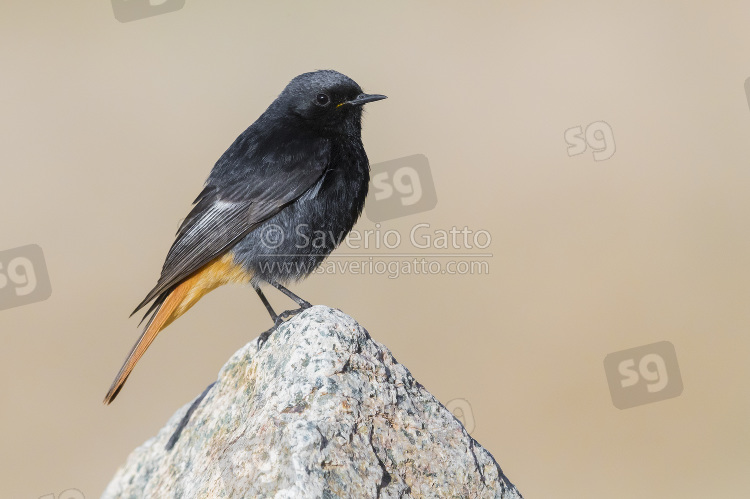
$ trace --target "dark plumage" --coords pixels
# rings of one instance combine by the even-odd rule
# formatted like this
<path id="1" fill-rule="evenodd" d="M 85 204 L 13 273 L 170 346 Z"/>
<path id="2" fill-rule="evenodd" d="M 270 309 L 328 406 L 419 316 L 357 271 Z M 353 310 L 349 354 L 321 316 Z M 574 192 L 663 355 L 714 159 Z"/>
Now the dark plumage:
<path id="1" fill-rule="evenodd" d="M 294 78 L 261 116 L 240 135 L 216 163 L 194 207 L 182 224 L 166 259 L 158 282 L 133 313 L 154 301 L 146 314 L 149 319 L 143 334 L 134 347 L 105 399 L 106 404 L 112 401 L 137 361 L 157 334 L 213 288 L 229 282 L 251 282 L 277 325 L 296 310 L 276 315 L 258 286 L 264 282 L 273 284 L 304 308 L 310 305 L 281 285 L 306 277 L 327 257 L 352 228 L 362 211 L 369 181 L 369 164 L 361 139 L 362 105 L 386 97 L 364 94 L 356 82 L 335 70 L 306 73 Z M 320 233 L 329 234 L 324 238 L 313 236 Z"/>

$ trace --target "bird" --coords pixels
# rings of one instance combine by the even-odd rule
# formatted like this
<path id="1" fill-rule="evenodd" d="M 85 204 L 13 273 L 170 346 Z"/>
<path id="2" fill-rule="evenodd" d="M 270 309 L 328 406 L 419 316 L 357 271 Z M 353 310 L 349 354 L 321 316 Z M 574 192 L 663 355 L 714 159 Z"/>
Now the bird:
<path id="1" fill-rule="evenodd" d="M 387 98 L 380 94 L 366 94 L 352 78 L 333 70 L 318 70 L 296 76 L 251 126 L 240 134 L 214 165 L 190 212 L 182 222 L 166 258 L 157 283 L 130 316 L 150 305 L 141 322 L 146 324 L 104 398 L 105 406 L 117 397 L 136 364 L 159 333 L 182 315 L 208 293 L 222 285 L 236 283 L 252 286 L 274 322 L 274 326 L 260 336 L 260 346 L 279 324 L 312 305 L 284 287 L 310 275 L 350 232 L 362 212 L 369 185 L 369 163 L 361 138 L 363 105 Z M 272 285 L 293 300 L 300 307 L 278 314 L 274 311 L 260 287 Z"/>

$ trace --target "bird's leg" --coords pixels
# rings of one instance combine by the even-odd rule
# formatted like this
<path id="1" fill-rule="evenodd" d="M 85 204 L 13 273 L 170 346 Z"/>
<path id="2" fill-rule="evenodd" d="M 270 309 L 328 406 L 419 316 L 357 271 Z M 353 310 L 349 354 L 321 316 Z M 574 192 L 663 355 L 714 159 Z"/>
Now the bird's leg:
<path id="1" fill-rule="evenodd" d="M 273 280 L 267 280 L 267 282 L 278 289 L 298 304 L 300 308 L 291 310 L 287 310 L 277 315 L 260 288 L 256 285 L 252 285 L 266 308 L 274 322 L 274 326 L 260 335 L 258 342 L 258 348 L 260 349 L 277 327 L 290 318 L 313 305 L 296 295 L 280 284 Z"/>
<path id="2" fill-rule="evenodd" d="M 279 318 L 279 317 L 275 312 L 267 299 L 262 291 L 257 285 L 253 285 L 256 292 L 266 308 L 275 324 Z"/>
<path id="3" fill-rule="evenodd" d="M 277 282 L 273 280 L 269 279 L 267 282 L 278 289 L 287 296 L 298 304 L 301 307 L 297 309 L 287 310 L 279 314 L 279 318 L 283 321 L 285 321 L 306 309 L 311 307 L 312 305 L 308 302 L 295 294 Z"/>
<path id="4" fill-rule="evenodd" d="M 193 413 L 197 408 L 213 386 L 217 383 L 213 381 L 203 392 L 190 406 L 167 443 L 165 447 L 165 451 L 169 451 L 173 448 L 180 436 L 182 431 L 188 423 Z"/>
<path id="5" fill-rule="evenodd" d="M 268 280 L 269 283 L 278 289 L 287 296 L 294 301 L 300 306 L 302 310 L 309 308 L 313 305 L 301 298 L 277 282 L 273 280 Z"/>
<path id="6" fill-rule="evenodd" d="M 284 318 L 276 314 L 269 302 L 262 291 L 258 286 L 254 284 L 253 287 L 269 313 L 275 325 L 260 335 L 258 341 L 258 350 L 260 350 L 267 340 L 273 331 L 275 331 L 278 326 L 284 322 Z"/>

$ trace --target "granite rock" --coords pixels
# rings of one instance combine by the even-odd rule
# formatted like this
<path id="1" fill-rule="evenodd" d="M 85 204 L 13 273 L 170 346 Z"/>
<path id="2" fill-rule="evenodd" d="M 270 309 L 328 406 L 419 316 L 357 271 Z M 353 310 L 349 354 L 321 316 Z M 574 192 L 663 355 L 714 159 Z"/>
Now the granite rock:
<path id="1" fill-rule="evenodd" d="M 132 452 L 105 490 L 102 498 L 233 498 L 237 497 L 312 498 L 356 498 L 479 497 L 511 499 L 522 498 L 490 453 L 474 440 L 455 417 L 396 361 L 387 348 L 373 340 L 365 329 L 343 312 L 320 305 L 306 310 L 278 328 L 259 351 L 256 338 L 233 355 L 220 372 L 218 380 L 197 407 L 171 451 L 164 448 L 191 404 L 178 410 L 159 433 Z"/>

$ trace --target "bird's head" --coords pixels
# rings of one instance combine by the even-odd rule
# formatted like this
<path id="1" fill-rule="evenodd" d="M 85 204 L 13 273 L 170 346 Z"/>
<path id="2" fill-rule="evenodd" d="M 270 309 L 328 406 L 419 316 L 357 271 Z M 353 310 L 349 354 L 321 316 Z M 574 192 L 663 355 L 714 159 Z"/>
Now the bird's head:
<path id="1" fill-rule="evenodd" d="M 384 95 L 363 93 L 361 87 L 349 77 L 333 70 L 321 70 L 300 75 L 294 78 L 279 96 L 274 104 L 279 106 L 279 110 L 295 117 L 307 126 L 323 132 L 351 135 L 360 135 L 362 107 L 365 103 L 386 99 Z"/>

